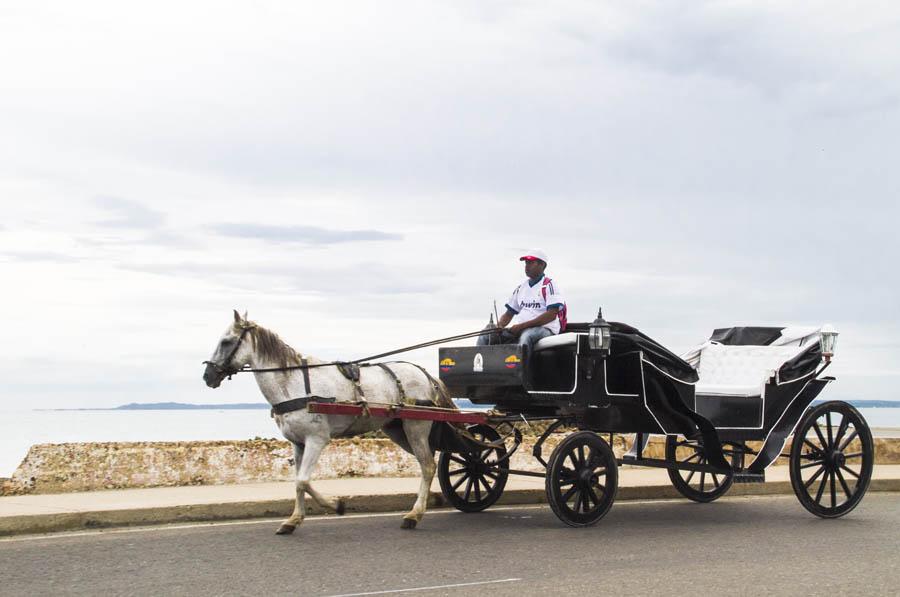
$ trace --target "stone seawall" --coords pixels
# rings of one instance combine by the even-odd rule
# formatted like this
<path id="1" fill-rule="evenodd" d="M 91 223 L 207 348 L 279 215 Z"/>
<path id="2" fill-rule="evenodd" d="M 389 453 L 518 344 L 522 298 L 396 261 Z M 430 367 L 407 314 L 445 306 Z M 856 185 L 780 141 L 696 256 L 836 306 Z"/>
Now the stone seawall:
<path id="1" fill-rule="evenodd" d="M 213 485 L 291 480 L 293 473 L 293 454 L 289 443 L 277 440 L 45 444 L 33 446 L 11 478 L 0 480 L 0 495 L 39 493 L 58 493 L 109 489 L 197 485 Z M 386 439 L 358 439 L 334 440 L 321 456 L 314 478 L 323 479 L 350 477 L 409 477 L 418 475 L 418 466 L 414 458 Z M 542 471 L 542 466 L 530 455 L 536 437 L 527 437 L 511 460 L 511 469 Z M 876 463 L 900 464 L 900 439 L 876 438 Z M 645 453 L 648 458 L 664 458 L 664 441 L 655 437 Z M 543 454 L 546 460 L 563 435 L 554 435 L 545 442 Z M 626 448 L 621 437 L 616 436 L 615 452 L 620 456 Z"/>

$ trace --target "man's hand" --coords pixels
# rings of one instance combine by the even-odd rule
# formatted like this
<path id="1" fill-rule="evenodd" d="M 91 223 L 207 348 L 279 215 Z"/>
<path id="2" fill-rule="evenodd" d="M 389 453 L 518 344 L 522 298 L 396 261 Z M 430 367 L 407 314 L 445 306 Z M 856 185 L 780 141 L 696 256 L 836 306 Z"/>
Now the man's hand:
<path id="1" fill-rule="evenodd" d="M 523 325 L 521 324 L 516 324 L 508 328 L 506 328 L 508 332 L 514 335 L 515 336 L 519 336 L 524 329 L 525 329 Z"/>

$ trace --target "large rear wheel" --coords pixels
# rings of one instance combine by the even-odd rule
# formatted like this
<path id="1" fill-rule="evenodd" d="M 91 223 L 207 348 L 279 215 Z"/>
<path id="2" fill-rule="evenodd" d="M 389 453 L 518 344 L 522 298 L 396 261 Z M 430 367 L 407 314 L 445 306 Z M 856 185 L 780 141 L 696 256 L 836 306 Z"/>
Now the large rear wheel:
<path id="1" fill-rule="evenodd" d="M 617 464 L 613 451 L 601 437 L 591 431 L 581 431 L 568 436 L 558 445 L 551 455 L 546 478 L 546 492 L 550 506 L 558 518 L 570 526 L 579 527 L 593 525 L 606 515 L 613 503 L 617 489 Z"/>
<path id="2" fill-rule="evenodd" d="M 832 401 L 816 406 L 808 411 L 795 430 L 790 457 L 790 475 L 793 488 L 801 504 L 810 512 L 822 518 L 835 518 L 845 515 L 858 505 L 867 490 L 871 478 L 874 461 L 874 444 L 870 430 L 864 418 L 854 407 L 844 402 Z"/>
<path id="3" fill-rule="evenodd" d="M 475 445 L 471 451 L 464 453 L 456 453 L 442 452 L 438 464 L 438 477 L 444 498 L 457 509 L 464 512 L 476 512 L 484 510 L 496 502 L 502 494 L 507 481 L 509 465 L 505 459 L 507 452 L 506 448 L 500 441 L 500 434 L 493 428 L 486 425 L 475 425 L 468 428 L 468 432 L 477 440 L 484 443 L 496 444 L 498 447 L 488 448 Z"/>

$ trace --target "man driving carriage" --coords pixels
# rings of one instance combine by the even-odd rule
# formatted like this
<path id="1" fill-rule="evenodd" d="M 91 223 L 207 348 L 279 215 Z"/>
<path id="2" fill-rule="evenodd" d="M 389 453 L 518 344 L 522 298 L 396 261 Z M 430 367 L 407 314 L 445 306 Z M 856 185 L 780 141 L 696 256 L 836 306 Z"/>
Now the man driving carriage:
<path id="1" fill-rule="evenodd" d="M 525 271 L 527 278 L 513 292 L 505 305 L 506 310 L 499 319 L 495 333 L 479 336 L 477 345 L 517 343 L 523 347 L 523 354 L 528 355 L 536 342 L 543 338 L 565 331 L 566 317 L 566 305 L 561 291 L 556 283 L 544 273 L 550 260 L 542 249 L 535 248 L 526 252 L 519 260 L 525 262 Z M 516 323 L 507 327 L 515 319 Z"/>

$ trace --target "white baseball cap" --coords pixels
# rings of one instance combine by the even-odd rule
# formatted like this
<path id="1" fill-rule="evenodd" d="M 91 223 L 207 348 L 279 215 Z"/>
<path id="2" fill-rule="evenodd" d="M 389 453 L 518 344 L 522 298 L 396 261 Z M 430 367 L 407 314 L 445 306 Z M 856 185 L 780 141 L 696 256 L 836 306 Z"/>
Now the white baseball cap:
<path id="1" fill-rule="evenodd" d="M 526 251 L 525 254 L 520 257 L 519 261 L 527 261 L 538 260 L 542 261 L 546 264 L 549 264 L 549 259 L 546 252 L 539 248 L 531 248 Z"/>

